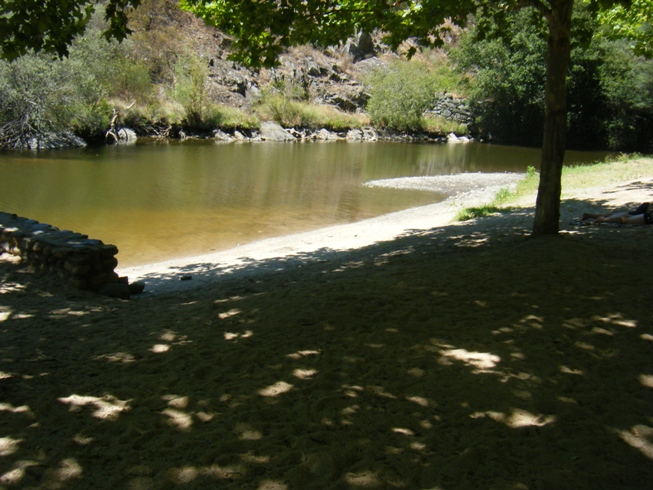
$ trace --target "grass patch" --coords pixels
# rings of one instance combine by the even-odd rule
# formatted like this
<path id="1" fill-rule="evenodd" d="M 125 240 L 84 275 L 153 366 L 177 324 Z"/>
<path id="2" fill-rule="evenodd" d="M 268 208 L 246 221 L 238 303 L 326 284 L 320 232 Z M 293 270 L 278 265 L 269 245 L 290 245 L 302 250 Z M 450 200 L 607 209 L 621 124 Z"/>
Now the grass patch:
<path id="1" fill-rule="evenodd" d="M 465 208 L 459 211 L 455 218 L 456 221 L 466 221 L 472 219 L 489 216 L 498 213 L 511 210 L 510 208 L 504 204 L 511 199 L 514 193 L 513 193 L 506 188 L 498 191 L 493 200 L 489 203 L 481 206 Z"/>
<path id="2" fill-rule="evenodd" d="M 539 174 L 533 166 L 529 166 L 523 179 L 518 182 L 514 192 L 510 193 L 510 195 L 505 197 L 504 203 L 515 202 L 529 196 L 535 195 L 537 192 L 539 184 Z"/>
<path id="3" fill-rule="evenodd" d="M 562 175 L 562 185 L 563 193 L 578 189 L 597 187 L 602 187 L 608 184 L 632 180 L 653 175 L 653 158 L 639 155 L 620 155 L 613 160 L 586 165 L 576 165 L 564 167 Z M 488 216 L 500 212 L 510 211 L 511 207 L 522 203 L 527 199 L 532 202 L 537 193 L 539 182 L 539 174 L 534 167 L 529 167 L 523 179 L 518 182 L 514 193 L 505 188 L 498 192 L 492 202 L 482 206 L 461 209 L 456 217 L 456 221 L 465 221 L 471 219 Z"/>
<path id="4" fill-rule="evenodd" d="M 369 119 L 366 115 L 345 113 L 331 106 L 303 103 L 302 111 L 303 110 L 305 119 L 308 123 L 306 127 L 310 127 L 314 129 L 324 128 L 335 131 L 341 131 L 356 128 L 360 128 L 369 125 Z"/>
<path id="5" fill-rule="evenodd" d="M 212 127 L 217 127 L 223 129 L 257 129 L 260 125 L 259 119 L 254 115 L 238 108 L 221 105 L 214 105 L 207 108 L 207 124 Z"/>
<path id="6" fill-rule="evenodd" d="M 345 113 L 331 106 L 321 105 L 291 99 L 282 94 L 274 94 L 270 93 L 265 95 L 261 102 L 256 108 L 256 114 L 263 120 L 272 120 L 284 127 L 306 128 L 317 129 L 324 128 L 336 131 L 358 128 L 369 125 L 369 119 L 366 115 Z"/>
<path id="7" fill-rule="evenodd" d="M 467 125 L 448 120 L 443 117 L 437 116 L 425 116 L 422 121 L 422 125 L 425 130 L 430 133 L 443 135 L 451 133 L 458 135 L 468 135 L 468 130 Z"/>
<path id="8" fill-rule="evenodd" d="M 589 164 L 565 166 L 562 173 L 562 186 L 563 198 L 565 192 L 577 189 L 583 189 L 595 187 L 602 187 L 608 184 L 632 180 L 653 175 L 653 158 L 647 158 L 640 155 L 622 155 L 611 160 Z M 513 204 L 527 197 L 536 195 L 539 183 L 539 174 L 533 167 L 529 167 L 524 179 L 519 182 L 515 192 L 506 200 Z"/>
<path id="9" fill-rule="evenodd" d="M 485 217 L 501 212 L 508 210 L 509 208 L 500 207 L 489 204 L 476 207 L 465 208 L 458 212 L 455 218 L 456 221 L 465 221 L 476 218 Z"/>
<path id="10" fill-rule="evenodd" d="M 648 158 L 638 154 L 630 155 L 621 154 L 615 157 L 611 160 L 590 165 L 580 165 L 565 167 L 563 170 L 562 181 L 563 193 L 566 189 L 585 188 L 604 186 L 606 183 L 637 179 L 643 177 L 653 175 L 653 158 L 649 157 Z"/>

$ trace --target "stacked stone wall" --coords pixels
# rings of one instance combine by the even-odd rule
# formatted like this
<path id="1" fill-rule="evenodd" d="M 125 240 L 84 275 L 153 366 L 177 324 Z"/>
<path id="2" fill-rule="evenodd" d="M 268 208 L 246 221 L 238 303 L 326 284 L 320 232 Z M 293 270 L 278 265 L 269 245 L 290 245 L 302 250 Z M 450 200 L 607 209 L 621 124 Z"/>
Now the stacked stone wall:
<path id="1" fill-rule="evenodd" d="M 55 273 L 63 280 L 77 288 L 120 296 L 129 296 L 129 287 L 127 278 L 120 278 L 114 270 L 118 263 L 117 258 L 118 248 L 114 245 L 108 245 L 99 240 L 89 239 L 87 235 L 66 230 L 61 230 L 53 226 L 12 214 L 0 212 L 0 251 L 21 257 L 22 261 L 32 266 L 38 271 L 45 271 Z M 122 294 L 114 294 L 121 289 Z"/>
<path id="2" fill-rule="evenodd" d="M 434 106 L 429 112 L 435 116 L 439 116 L 451 121 L 469 125 L 473 124 L 474 118 L 468 105 L 466 99 L 458 98 L 451 94 L 446 93 L 439 96 Z"/>

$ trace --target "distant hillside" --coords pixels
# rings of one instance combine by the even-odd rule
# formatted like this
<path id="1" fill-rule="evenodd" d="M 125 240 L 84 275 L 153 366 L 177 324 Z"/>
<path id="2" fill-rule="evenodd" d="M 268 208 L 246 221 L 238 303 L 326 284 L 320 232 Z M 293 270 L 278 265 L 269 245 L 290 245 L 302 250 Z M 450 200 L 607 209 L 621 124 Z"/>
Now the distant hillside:
<path id="1" fill-rule="evenodd" d="M 363 75 L 396 56 L 368 36 L 353 38 L 344 45 L 322 52 L 307 46 L 292 49 L 280 58 L 280 67 L 271 70 L 263 69 L 257 73 L 228 60 L 231 44 L 230 38 L 191 14 L 178 9 L 174 0 L 145 0 L 129 22 L 134 33 L 131 38 L 134 44 L 134 56 L 149 65 L 155 82 L 172 84 L 174 76 L 172 68 L 177 57 L 188 49 L 207 63 L 209 78 L 209 97 L 212 102 L 240 108 L 249 108 L 259 97 L 262 89 L 267 86 L 281 87 L 290 85 L 302 88 L 308 101 L 334 105 L 345 111 L 355 111 L 363 106 L 367 98 L 362 82 Z"/>

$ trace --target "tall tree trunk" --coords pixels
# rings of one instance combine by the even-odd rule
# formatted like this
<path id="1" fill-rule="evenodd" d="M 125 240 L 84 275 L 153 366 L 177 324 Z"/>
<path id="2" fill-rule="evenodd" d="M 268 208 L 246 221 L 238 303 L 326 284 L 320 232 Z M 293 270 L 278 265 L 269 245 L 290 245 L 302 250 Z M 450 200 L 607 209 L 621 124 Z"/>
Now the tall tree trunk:
<path id="1" fill-rule="evenodd" d="M 556 235 L 559 230 L 561 183 L 562 168 L 566 145 L 567 114 L 566 97 L 566 82 L 570 56 L 570 42 L 571 20 L 574 0 L 548 0 L 551 7 L 546 16 L 549 28 L 545 98 L 545 111 L 544 134 L 541 160 L 540 175 L 533 231 L 533 235 Z"/>

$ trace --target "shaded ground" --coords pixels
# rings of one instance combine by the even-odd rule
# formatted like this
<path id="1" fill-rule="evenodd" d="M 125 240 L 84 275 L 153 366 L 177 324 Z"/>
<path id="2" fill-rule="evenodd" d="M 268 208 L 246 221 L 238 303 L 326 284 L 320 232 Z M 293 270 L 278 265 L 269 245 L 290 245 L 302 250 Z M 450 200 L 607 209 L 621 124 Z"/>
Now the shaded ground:
<path id="1" fill-rule="evenodd" d="M 652 181 L 648 179 L 568 198 L 563 207 L 563 235 L 555 238 L 529 239 L 533 209 L 527 208 L 463 224 L 418 231 L 392 241 L 315 260 L 318 250 L 301 257 L 266 259 L 272 266 L 187 291 L 123 301 L 82 294 L 23 273 L 7 261 L 0 262 L 0 413 L 0 486 L 8 488 L 333 488 L 544 489 L 649 489 L 653 478 L 653 315 L 651 304 L 652 265 L 648 259 L 653 227 L 580 226 L 571 221 L 583 211 L 650 200 Z"/>

